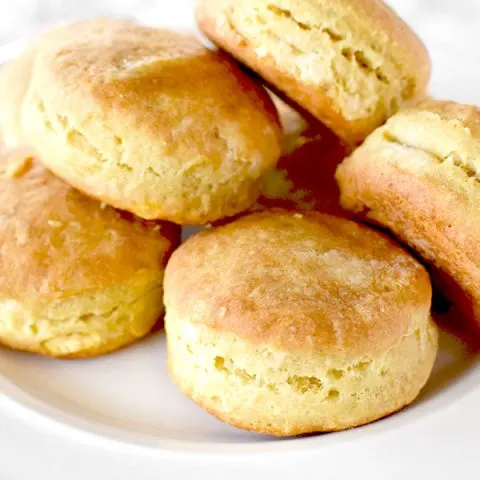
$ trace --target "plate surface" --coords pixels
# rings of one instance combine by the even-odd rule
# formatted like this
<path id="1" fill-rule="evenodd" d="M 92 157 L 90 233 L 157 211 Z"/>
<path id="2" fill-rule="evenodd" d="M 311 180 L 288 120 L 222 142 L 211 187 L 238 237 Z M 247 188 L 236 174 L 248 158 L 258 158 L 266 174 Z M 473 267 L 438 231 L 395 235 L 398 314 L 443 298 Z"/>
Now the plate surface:
<path id="1" fill-rule="evenodd" d="M 196 455 L 289 453 L 300 453 L 334 443 L 349 442 L 401 428 L 405 428 L 427 415 L 438 415 L 443 408 L 463 395 L 472 393 L 480 384 L 480 368 L 476 355 L 459 340 L 446 333 L 441 333 L 440 352 L 432 377 L 415 404 L 397 414 L 368 426 L 340 433 L 281 440 L 245 432 L 223 424 L 200 409 L 181 394 L 170 380 L 166 371 L 165 339 L 163 333 L 157 333 L 134 346 L 113 354 L 93 360 L 63 361 L 47 359 L 0 349 L 0 406 L 25 419 L 73 438 L 125 451 L 134 451 L 156 455 L 165 454 Z M 432 88 L 433 96 L 480 104 L 480 91 L 477 87 L 480 70 L 480 62 L 474 61 L 463 52 L 457 54 L 446 45 L 433 45 L 431 49 L 435 67 Z M 16 55 L 24 46 L 20 41 L 0 51 L 0 64 Z M 191 18 L 184 23 L 175 17 L 169 23 L 177 28 L 192 29 Z"/>

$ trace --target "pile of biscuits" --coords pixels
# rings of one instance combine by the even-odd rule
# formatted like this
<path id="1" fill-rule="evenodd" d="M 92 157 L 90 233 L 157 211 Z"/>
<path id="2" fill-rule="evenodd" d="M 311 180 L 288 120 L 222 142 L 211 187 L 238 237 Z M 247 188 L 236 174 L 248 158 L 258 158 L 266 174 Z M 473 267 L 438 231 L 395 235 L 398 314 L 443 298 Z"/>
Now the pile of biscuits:
<path id="1" fill-rule="evenodd" d="M 95 19 L 55 27 L 42 35 L 0 72 L 0 121 L 5 144 L 0 153 L 0 342 L 4 347 L 63 358 L 97 356 L 130 344 L 153 331 L 164 312 L 170 374 L 178 387 L 196 403 L 228 424 L 257 432 L 283 436 L 344 429 L 368 423 L 396 411 L 413 401 L 429 378 L 437 354 L 438 330 L 431 318 L 432 282 L 475 325 L 480 325 L 480 286 L 476 236 L 480 214 L 480 109 L 427 99 L 430 59 L 422 43 L 397 15 L 379 0 L 198 0 L 196 14 L 200 30 L 222 50 L 210 50 L 192 36 L 115 19 Z M 207 226 L 181 244 L 181 225 Z"/>

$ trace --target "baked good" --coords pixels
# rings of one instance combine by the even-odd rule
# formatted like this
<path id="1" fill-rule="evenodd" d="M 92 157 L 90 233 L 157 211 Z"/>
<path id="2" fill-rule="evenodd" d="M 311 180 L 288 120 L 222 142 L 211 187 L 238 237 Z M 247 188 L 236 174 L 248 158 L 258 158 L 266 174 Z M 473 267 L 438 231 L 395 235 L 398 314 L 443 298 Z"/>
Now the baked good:
<path id="1" fill-rule="evenodd" d="M 282 136 L 276 111 L 267 93 L 223 54 L 209 50 L 193 37 L 171 31 L 146 27 L 120 20 L 84 21 L 37 49 L 30 84 L 22 107 L 21 122 L 27 138 L 39 152 L 48 168 L 86 194 L 147 219 L 162 219 L 184 224 L 201 224 L 243 211 L 254 203 L 259 193 L 259 177 L 275 164 L 281 154 Z"/>
<path id="2" fill-rule="evenodd" d="M 258 432 L 282 436 L 344 429 L 367 423 L 395 411 L 412 402 L 429 377 L 437 351 L 437 331 L 430 317 L 431 285 L 425 269 L 389 238 L 369 228 L 347 220 L 314 212 L 298 213 L 272 210 L 245 216 L 225 226 L 207 230 L 188 240 L 174 253 L 166 268 L 164 290 L 169 368 L 173 379 L 185 394 L 216 417 L 235 426 Z"/>
<path id="3" fill-rule="evenodd" d="M 427 101 L 397 114 L 388 121 L 385 126 L 373 133 L 338 169 L 337 176 L 341 191 L 343 206 L 372 221 L 390 229 L 396 236 L 416 251 L 430 266 L 434 280 L 446 297 L 455 302 L 464 313 L 480 327 L 480 249 L 479 245 L 480 201 L 479 171 L 480 167 L 480 108 L 448 102 Z"/>
<path id="4" fill-rule="evenodd" d="M 358 143 L 408 101 L 424 92 L 430 76 L 430 61 L 423 44 L 402 20 L 380 0 L 254 0 L 197 0 L 197 19 L 200 29 L 213 41 L 258 73 L 274 87 L 309 111 L 349 143 Z"/>
<path id="5" fill-rule="evenodd" d="M 179 241 L 179 227 L 168 223 L 146 222 L 102 204 L 81 194 L 46 170 L 28 150 L 9 151 L 2 149 L 0 153 L 0 344 L 15 349 L 57 357 L 90 357 L 109 352 L 133 342 L 148 333 L 163 313 L 163 275 L 167 258 Z"/>

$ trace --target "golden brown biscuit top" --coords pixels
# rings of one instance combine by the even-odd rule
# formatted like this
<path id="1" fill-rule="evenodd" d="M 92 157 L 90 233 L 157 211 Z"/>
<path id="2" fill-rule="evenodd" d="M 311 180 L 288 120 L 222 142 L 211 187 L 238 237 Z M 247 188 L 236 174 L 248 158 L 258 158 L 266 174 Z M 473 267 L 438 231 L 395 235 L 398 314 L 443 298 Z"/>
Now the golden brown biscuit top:
<path id="1" fill-rule="evenodd" d="M 40 298 L 63 298 L 81 292 L 106 288 L 134 280 L 137 275 L 140 282 L 158 279 L 173 245 L 177 243 L 179 234 L 178 227 L 165 223 L 144 222 L 86 197 L 50 173 L 26 150 L 7 151 L 0 146 L 0 298 L 17 299 Z"/>
<path id="2" fill-rule="evenodd" d="M 166 305 L 174 317 L 206 325 L 219 331 L 232 333 L 259 345 L 271 345 L 284 350 L 335 352 L 339 355 L 355 353 L 365 354 L 387 348 L 428 314 L 431 296 L 430 281 L 424 268 L 386 236 L 350 221 L 313 212 L 293 213 L 280 210 L 273 210 L 246 216 L 225 226 L 203 232 L 187 241 L 172 257 L 167 267 L 166 286 Z"/>
<path id="3" fill-rule="evenodd" d="M 425 154 L 429 160 L 439 164 L 450 164 L 463 170 L 472 179 L 479 178 L 480 166 L 480 109 L 474 106 L 440 101 L 428 100 L 419 103 L 415 106 L 401 111 L 387 121 L 385 126 L 373 133 L 366 142 L 366 146 L 373 145 L 380 140 L 394 149 L 408 149 Z M 421 163 L 417 164 L 413 161 L 409 163 L 409 168 L 417 169 L 422 167 Z"/>
<path id="4" fill-rule="evenodd" d="M 97 155 L 115 158 L 126 168 L 130 166 L 120 152 L 127 152 L 146 168 L 152 163 L 151 169 L 157 172 L 156 158 L 143 158 L 146 144 L 156 149 L 155 156 L 180 159 L 179 169 L 188 169 L 190 160 L 201 153 L 209 158 L 213 170 L 217 171 L 243 155 L 257 157 L 260 163 L 263 151 L 269 150 L 275 160 L 280 154 L 281 131 L 276 111 L 266 91 L 247 76 L 226 55 L 207 49 L 195 38 L 173 31 L 142 26 L 131 22 L 112 20 L 98 20 L 76 23 L 69 32 L 55 36 L 55 41 L 46 42 L 37 54 L 31 85 L 32 96 L 40 111 L 44 110 L 49 122 L 71 142 L 83 145 L 86 139 L 98 150 Z M 158 174 L 162 175 L 163 166 L 158 164 Z"/>

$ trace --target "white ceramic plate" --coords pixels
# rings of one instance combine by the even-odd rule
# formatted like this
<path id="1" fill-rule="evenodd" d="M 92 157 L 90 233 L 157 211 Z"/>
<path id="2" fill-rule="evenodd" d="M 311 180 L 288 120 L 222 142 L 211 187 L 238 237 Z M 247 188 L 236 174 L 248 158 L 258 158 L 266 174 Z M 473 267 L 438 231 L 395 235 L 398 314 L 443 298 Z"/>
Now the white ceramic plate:
<path id="1" fill-rule="evenodd" d="M 166 371 L 164 334 L 159 333 L 132 347 L 98 359 L 70 361 L 52 360 L 0 349 L 0 406 L 6 410 L 0 414 L 13 414 L 35 423 L 41 427 L 79 440 L 125 451 L 134 451 L 154 455 L 177 454 L 184 458 L 193 456 L 292 453 L 303 453 L 334 443 L 351 442 L 387 431 L 406 428 L 427 415 L 442 415 L 442 408 L 464 395 L 471 393 L 480 383 L 480 367 L 475 356 L 458 340 L 447 334 L 442 334 L 440 342 L 440 354 L 430 381 L 415 404 L 399 413 L 368 426 L 344 432 L 281 440 L 245 432 L 226 425 L 210 416 L 182 395 L 171 382 Z M 480 92 L 477 87 L 480 70 L 480 63 L 451 50 L 445 45 L 432 45 L 431 49 L 435 68 L 432 92 L 435 96 L 480 104 Z M 25 44 L 21 42 L 0 49 L 0 64 L 18 54 Z M 191 17 L 184 23 L 177 18 L 169 20 L 167 11 L 164 21 L 176 27 L 191 29 Z M 419 444 L 424 441 L 417 437 Z"/>

